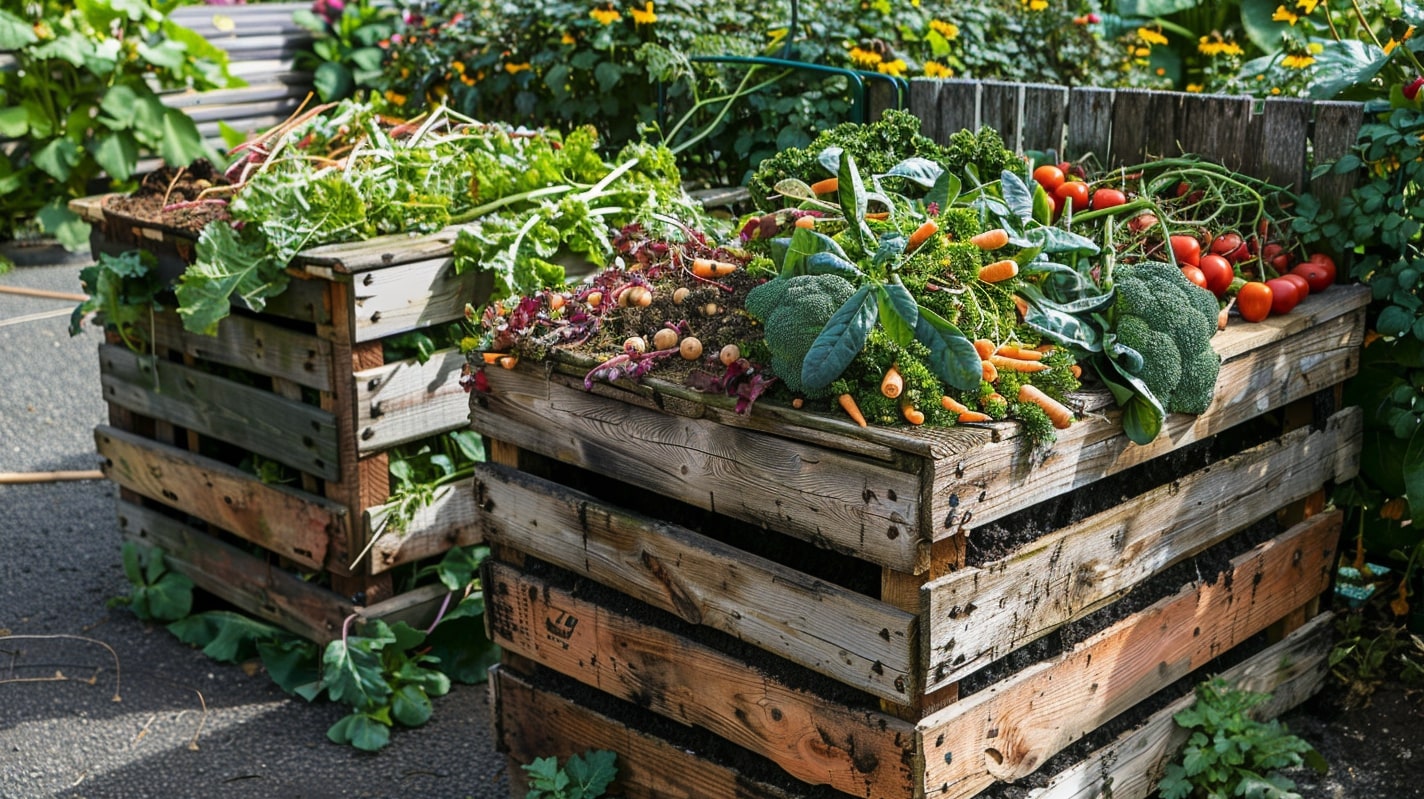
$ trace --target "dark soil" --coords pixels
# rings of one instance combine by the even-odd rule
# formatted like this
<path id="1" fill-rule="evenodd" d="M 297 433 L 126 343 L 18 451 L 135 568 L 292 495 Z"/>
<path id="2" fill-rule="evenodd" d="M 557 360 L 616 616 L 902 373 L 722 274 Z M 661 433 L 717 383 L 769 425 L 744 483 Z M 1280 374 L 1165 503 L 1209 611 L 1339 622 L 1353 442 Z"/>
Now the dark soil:
<path id="1" fill-rule="evenodd" d="M 185 169 L 164 168 L 146 175 L 138 189 L 129 195 L 111 197 L 104 204 L 106 217 L 118 217 L 110 221 L 158 228 L 186 233 L 193 237 L 209 222 L 216 219 L 229 219 L 228 207 L 221 187 L 228 185 L 227 179 L 209 163 L 200 161 Z"/>

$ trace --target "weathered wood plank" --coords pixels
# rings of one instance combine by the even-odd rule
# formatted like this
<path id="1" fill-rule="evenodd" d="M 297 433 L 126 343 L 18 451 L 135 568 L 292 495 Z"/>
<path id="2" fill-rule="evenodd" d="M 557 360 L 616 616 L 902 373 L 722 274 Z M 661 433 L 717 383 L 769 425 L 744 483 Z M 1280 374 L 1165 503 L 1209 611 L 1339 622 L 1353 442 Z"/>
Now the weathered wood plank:
<path id="1" fill-rule="evenodd" d="M 424 365 L 413 358 L 354 373 L 352 378 L 356 406 L 359 449 L 362 454 L 385 450 L 402 443 L 468 426 L 469 396 L 459 382 L 462 367 L 466 364 L 466 357 L 457 347 L 436 351 Z"/>
<path id="2" fill-rule="evenodd" d="M 1007 149 L 1016 152 L 1022 152 L 1021 134 L 1023 127 L 1023 84 L 995 81 L 982 81 L 981 86 L 979 113 L 981 126 L 988 126 L 998 131 Z"/>
<path id="3" fill-rule="evenodd" d="M 1091 155 L 1105 166 L 1110 165 L 1114 90 L 1074 86 L 1070 91 L 1067 112 L 1065 153 L 1070 159 L 1079 160 Z"/>
<path id="4" fill-rule="evenodd" d="M 936 128 L 939 142 L 946 143 L 953 134 L 964 129 L 975 131 L 981 126 L 980 107 L 980 82 L 975 80 L 952 79 L 943 81 L 940 87 Z"/>
<path id="5" fill-rule="evenodd" d="M 681 746 L 553 692 L 536 688 L 524 677 L 504 665 L 490 669 L 490 686 L 496 748 L 509 755 L 511 795 L 523 796 L 528 792 L 527 775 L 519 766 L 548 755 L 564 759 L 592 748 L 616 752 L 618 775 L 609 792 L 625 799 L 797 799 L 804 794 L 793 794 L 742 773 L 735 764 L 716 763 L 689 747 Z"/>
<path id="6" fill-rule="evenodd" d="M 1122 430 L 1119 411 L 1114 410 L 1101 417 L 1081 420 L 1060 435 L 1049 456 L 1030 462 L 1016 438 L 1004 439 L 952 458 L 936 469 L 935 506 L 931 509 L 935 539 L 956 535 L 965 526 L 980 525 L 1208 437 L 1265 412 L 1345 380 L 1357 371 L 1363 332 L 1363 308 L 1327 322 L 1299 336 L 1282 339 L 1224 362 L 1211 406 L 1201 415 L 1169 414 L 1159 436 L 1148 445 L 1131 445 Z"/>
<path id="7" fill-rule="evenodd" d="M 947 139 L 947 134 L 941 134 L 939 109 L 941 81 L 925 78 L 915 78 L 910 80 L 910 88 L 908 98 L 908 110 L 921 120 L 921 133 L 936 142 L 944 143 Z"/>
<path id="8" fill-rule="evenodd" d="M 1044 788 L 1032 793 L 1033 799 L 1097 799 L 1109 795 L 1114 799 L 1146 799 L 1157 794 L 1157 786 L 1169 762 L 1175 759 L 1190 734 L 1175 723 L 1173 715 L 1193 705 L 1195 697 L 1191 694 L 1153 714 L 1147 722 L 1075 765 L 1055 775 Z M 1328 658 L 1333 642 L 1334 614 L 1327 613 L 1318 616 L 1282 640 L 1219 675 L 1240 690 L 1271 694 L 1270 698 L 1252 710 L 1252 716 L 1260 719 L 1275 718 L 1318 692 L 1328 673 Z"/>
<path id="9" fill-rule="evenodd" d="M 474 496 L 474 479 L 468 478 L 442 487 L 430 504 L 416 511 L 404 530 L 389 529 L 389 520 L 395 508 L 389 503 L 365 510 L 364 521 L 367 538 L 374 537 L 370 554 L 371 573 L 382 573 L 393 567 L 443 553 L 452 548 L 480 543 L 482 539 Z"/>
<path id="10" fill-rule="evenodd" d="M 1322 101 L 1314 103 L 1315 117 L 1311 139 L 1311 162 L 1307 165 L 1312 168 L 1335 160 L 1346 154 L 1354 144 L 1363 121 L 1363 105 L 1359 103 L 1333 102 Z M 1349 194 L 1355 183 L 1355 174 L 1328 174 L 1312 180 L 1308 183 L 1308 189 L 1330 207 Z"/>
<path id="11" fill-rule="evenodd" d="M 102 467 L 106 476 L 124 487 L 210 523 L 303 566 L 318 570 L 324 566 L 329 539 L 346 535 L 347 517 L 344 508 L 314 496 L 282 486 L 264 484 L 254 476 L 209 458 L 102 425 L 95 429 L 97 452 L 107 460 Z"/>
<path id="12" fill-rule="evenodd" d="M 298 263 L 329 268 L 338 273 L 358 273 L 408 263 L 428 261 L 449 257 L 460 228 L 451 227 L 433 233 L 417 235 L 397 234 L 376 237 L 362 241 L 322 245 L 304 250 L 299 257 Z"/>
<path id="13" fill-rule="evenodd" d="M 330 412 L 177 364 L 141 357 L 119 346 L 100 346 L 101 381 L 105 401 L 214 437 L 326 479 L 335 479 L 339 474 L 336 420 Z"/>
<path id="14" fill-rule="evenodd" d="M 1296 335 L 1319 329 L 1329 322 L 1353 313 L 1369 304 L 1371 293 L 1369 287 L 1358 285 L 1332 287 L 1328 292 L 1318 293 L 1308 297 L 1289 314 L 1272 316 L 1260 323 L 1248 323 L 1235 318 L 1227 328 L 1213 337 L 1212 347 L 1227 361 Z"/>
<path id="15" fill-rule="evenodd" d="M 199 587 L 254 615 L 322 644 L 340 636 L 343 621 L 354 609 L 349 602 L 336 594 L 215 538 L 156 512 L 121 500 L 118 504 L 119 527 L 127 540 L 163 548 L 169 565 L 175 570 L 186 575 Z"/>
<path id="16" fill-rule="evenodd" d="M 1178 134 L 1183 152 L 1197 155 L 1235 170 L 1241 170 L 1244 164 L 1243 153 L 1249 148 L 1247 134 L 1254 101 L 1249 97 L 1186 94 L 1181 99 L 1181 115 Z"/>
<path id="17" fill-rule="evenodd" d="M 412 589 L 377 603 L 362 607 L 357 607 L 354 612 L 363 620 L 379 619 L 391 624 L 402 622 L 419 629 L 428 629 L 444 606 L 448 610 L 459 602 L 459 597 L 455 596 L 441 583 L 434 583 Z"/>
<path id="18" fill-rule="evenodd" d="M 790 687 L 753 665 L 580 598 L 562 588 L 489 559 L 482 567 L 488 628 L 495 643 L 591 686 L 683 724 L 700 727 L 769 759 L 801 781 L 873 799 L 907 796 L 913 783 L 914 729 L 911 724 L 871 710 L 856 710 Z"/>
<path id="19" fill-rule="evenodd" d="M 1113 99 L 1111 148 L 1105 165 L 1111 168 L 1135 165 L 1143 162 L 1150 151 L 1158 144 L 1145 137 L 1151 121 L 1151 114 L 1155 112 L 1154 92 L 1143 89 L 1117 89 Z"/>
<path id="20" fill-rule="evenodd" d="M 1262 160 L 1255 176 L 1275 185 L 1284 187 L 1292 191 L 1299 191 L 1309 177 L 1306 169 L 1307 135 L 1311 109 L 1310 101 L 1287 98 L 1266 98 L 1264 102 L 1261 120 L 1261 133 L 1259 138 Z"/>
<path id="21" fill-rule="evenodd" d="M 1067 113 L 1068 87 L 1039 84 L 1029 84 L 1024 86 L 1020 145 L 1024 151 L 1053 151 L 1062 161 L 1064 151 L 1064 130 Z"/>
<path id="22" fill-rule="evenodd" d="M 372 341 L 416 329 L 463 318 L 466 303 L 482 304 L 477 288 L 489 279 L 476 272 L 455 275 L 451 257 L 440 257 L 365 272 L 354 279 L 352 290 L 353 340 L 358 343 Z"/>
<path id="23" fill-rule="evenodd" d="M 962 569 L 925 586 L 930 663 L 925 683 L 930 690 L 960 679 L 1067 622 L 1084 617 L 1168 567 L 1230 537 L 1248 525 L 1358 469 L 1362 413 L 1354 407 L 1333 417 L 1326 430 L 1314 432 L 1303 428 L 1219 462 L 1037 540 L 1001 560 L 976 568 Z"/>
<path id="24" fill-rule="evenodd" d="M 716 629 L 844 683 L 903 705 L 919 690 L 911 674 L 918 632 L 914 615 L 683 528 L 604 503 L 597 498 L 507 467 L 485 464 L 476 467 L 474 492 L 477 519 L 486 539 L 527 552 L 696 624 Z"/>
<path id="25" fill-rule="evenodd" d="M 923 787 L 926 796 L 968 799 L 997 780 L 1010 781 L 1023 777 L 1071 742 L 1248 638 L 1329 587 L 1342 514 L 1333 512 L 1312 518 L 1233 560 L 1231 568 L 1210 584 L 1199 582 L 1109 627 L 1057 658 L 1036 664 L 923 720 L 919 726 L 925 763 Z"/>
<path id="26" fill-rule="evenodd" d="M 624 403 L 615 403 L 521 370 L 487 369 L 491 393 L 472 395 L 471 422 L 478 432 L 630 483 L 646 485 L 683 502 L 777 530 L 901 571 L 915 571 L 923 555 L 919 536 L 918 476 L 818 447 Z"/>
<path id="27" fill-rule="evenodd" d="M 196 334 L 185 329 L 176 313 L 164 310 L 153 316 L 154 343 L 199 359 L 227 365 L 324 391 L 332 390 L 332 348 L 330 343 L 316 336 L 295 331 L 247 315 L 231 315 L 220 321 L 215 335 Z"/>

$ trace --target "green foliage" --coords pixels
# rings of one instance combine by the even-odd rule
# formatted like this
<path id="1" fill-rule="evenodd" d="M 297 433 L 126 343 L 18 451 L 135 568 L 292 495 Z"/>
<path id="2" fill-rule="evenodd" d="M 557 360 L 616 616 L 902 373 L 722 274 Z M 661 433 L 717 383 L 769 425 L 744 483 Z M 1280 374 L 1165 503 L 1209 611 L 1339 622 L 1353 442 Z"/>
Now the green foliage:
<path id="1" fill-rule="evenodd" d="M 1258 721 L 1250 715 L 1251 710 L 1271 698 L 1268 694 L 1239 691 L 1220 677 L 1197 685 L 1195 704 L 1173 715 L 1177 725 L 1192 732 L 1178 761 L 1170 764 L 1158 787 L 1164 799 L 1246 796 L 1261 799 L 1299 799 L 1292 782 L 1274 772 L 1306 764 L 1324 773 L 1326 766 L 1322 758 L 1308 743 L 1293 735 L 1278 720 Z"/>
<path id="2" fill-rule="evenodd" d="M 69 331 L 71 336 L 81 333 L 83 317 L 91 313 L 95 314 L 95 322 L 112 332 L 133 352 L 144 352 L 147 347 L 146 333 L 153 311 L 162 310 L 156 299 L 165 287 L 156 272 L 156 258 L 148 251 L 130 251 L 119 255 L 100 253 L 95 264 L 80 270 L 80 281 L 88 297 L 76 307 L 71 316 Z"/>
<path id="3" fill-rule="evenodd" d="M 1218 307 L 1211 293 L 1193 284 L 1174 266 L 1155 261 L 1118 266 L 1114 276 L 1116 295 L 1114 307 L 1116 344 L 1132 349 L 1140 356 L 1141 370 L 1132 373 L 1142 380 L 1165 409 L 1171 412 L 1198 414 L 1204 412 L 1211 402 L 1221 359 L 1211 347 L 1211 338 L 1216 332 Z"/>
<path id="4" fill-rule="evenodd" d="M 359 90 L 368 90 L 381 86 L 386 52 L 380 45 L 392 35 L 397 12 L 390 6 L 365 0 L 351 0 L 342 4 L 333 4 L 325 0 L 316 0 L 311 9 L 299 9 L 293 13 L 293 20 L 314 34 L 312 49 L 298 54 L 295 62 L 296 68 L 313 72 L 313 85 L 322 101 L 329 102 L 349 98 Z"/>
<path id="5" fill-rule="evenodd" d="M 485 455 L 482 437 L 473 430 L 456 430 L 445 433 L 433 440 L 404 445 L 393 450 L 388 467 L 391 480 L 390 497 L 387 503 L 388 510 L 381 520 L 378 532 L 403 533 L 419 510 L 429 506 L 449 489 L 450 484 L 470 476 L 475 463 L 484 462 Z"/>
<path id="6" fill-rule="evenodd" d="M 857 290 L 847 279 L 833 274 L 809 274 L 775 279 L 755 288 L 748 294 L 746 304 L 747 311 L 763 323 L 766 341 L 771 353 L 770 367 L 790 390 L 797 393 L 804 391 L 801 379 L 804 362 L 817 338 L 836 312 Z"/>
<path id="7" fill-rule="evenodd" d="M 1336 622 L 1336 641 L 1329 657 L 1330 674 L 1345 688 L 1346 693 L 1342 703 L 1346 708 L 1364 707 L 1379 684 L 1387 680 L 1398 680 L 1406 685 L 1424 686 L 1424 637 L 1388 620 L 1390 615 L 1382 605 L 1385 594 L 1360 609 L 1340 614 Z"/>
<path id="8" fill-rule="evenodd" d="M 158 93 L 164 89 L 221 87 L 234 82 L 227 73 L 225 54 L 193 32 L 172 22 L 166 14 L 174 5 L 166 0 L 91 0 L 74 4 L 49 1 L 25 4 L 9 0 L 0 7 L 0 48 L 14 53 L 15 67 L 0 70 L 0 138 L 14 140 L 0 156 L 0 240 L 36 228 L 57 237 L 70 250 L 88 246 L 88 225 L 66 206 L 69 200 L 91 193 L 91 183 L 105 176 L 111 189 L 128 187 L 142 153 L 156 154 L 171 166 L 181 166 L 210 154 L 191 119 L 180 111 L 163 106 Z"/>
<path id="9" fill-rule="evenodd" d="M 230 611 L 209 611 L 177 619 L 168 625 L 168 630 L 184 643 L 201 648 L 205 655 L 217 661 L 231 663 L 242 662 L 258 655 L 261 642 L 284 643 L 301 639 L 272 625 L 242 614 Z"/>
<path id="10" fill-rule="evenodd" d="M 605 750 L 589 750 L 583 753 L 570 756 L 561 768 L 555 757 L 538 758 L 533 762 L 520 767 L 529 774 L 530 789 L 526 795 L 526 799 L 597 799 L 604 796 L 604 792 L 616 777 L 616 753 Z"/>
<path id="11" fill-rule="evenodd" d="M 125 575 L 133 587 L 130 596 L 115 599 L 110 604 L 129 607 L 138 618 L 147 621 L 173 621 L 187 616 L 191 609 L 193 583 L 187 576 L 168 568 L 163 549 L 156 547 L 143 547 L 131 542 L 125 542 L 122 549 L 122 563 Z"/>

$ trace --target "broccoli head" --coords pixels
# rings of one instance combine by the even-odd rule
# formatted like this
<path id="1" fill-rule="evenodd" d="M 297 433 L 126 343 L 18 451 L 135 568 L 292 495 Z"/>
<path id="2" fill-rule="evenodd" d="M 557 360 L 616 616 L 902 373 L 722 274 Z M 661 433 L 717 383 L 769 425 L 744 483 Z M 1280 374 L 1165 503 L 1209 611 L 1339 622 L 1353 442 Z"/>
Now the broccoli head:
<path id="1" fill-rule="evenodd" d="M 815 340 L 832 316 L 855 293 L 855 287 L 848 281 L 836 275 L 823 274 L 777 278 L 754 288 L 748 293 L 745 302 L 746 311 L 763 323 L 765 342 L 771 354 L 769 367 L 792 392 L 803 393 L 801 378 L 804 360 Z"/>
<path id="2" fill-rule="evenodd" d="M 1216 331 L 1217 304 L 1212 294 L 1190 282 L 1177 267 L 1158 262 L 1118 265 L 1114 275 L 1115 300 L 1113 308 L 1118 341 L 1143 356 L 1138 375 L 1168 411 L 1195 414 L 1205 411 L 1211 401 L 1221 359 L 1211 347 L 1211 339 Z"/>

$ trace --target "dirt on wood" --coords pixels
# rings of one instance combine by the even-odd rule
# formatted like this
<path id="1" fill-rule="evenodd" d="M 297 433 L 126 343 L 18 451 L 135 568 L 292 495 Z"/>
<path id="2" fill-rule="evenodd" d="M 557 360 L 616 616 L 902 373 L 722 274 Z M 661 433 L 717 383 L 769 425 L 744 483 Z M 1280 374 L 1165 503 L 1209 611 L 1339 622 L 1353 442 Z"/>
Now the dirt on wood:
<path id="1" fill-rule="evenodd" d="M 146 175 L 138 189 L 128 195 L 118 195 L 108 198 L 104 205 L 106 224 L 126 227 L 135 225 L 185 233 L 194 239 L 209 221 L 230 219 L 224 187 L 228 185 L 226 178 L 207 161 L 199 161 L 186 168 L 164 168 Z"/>

